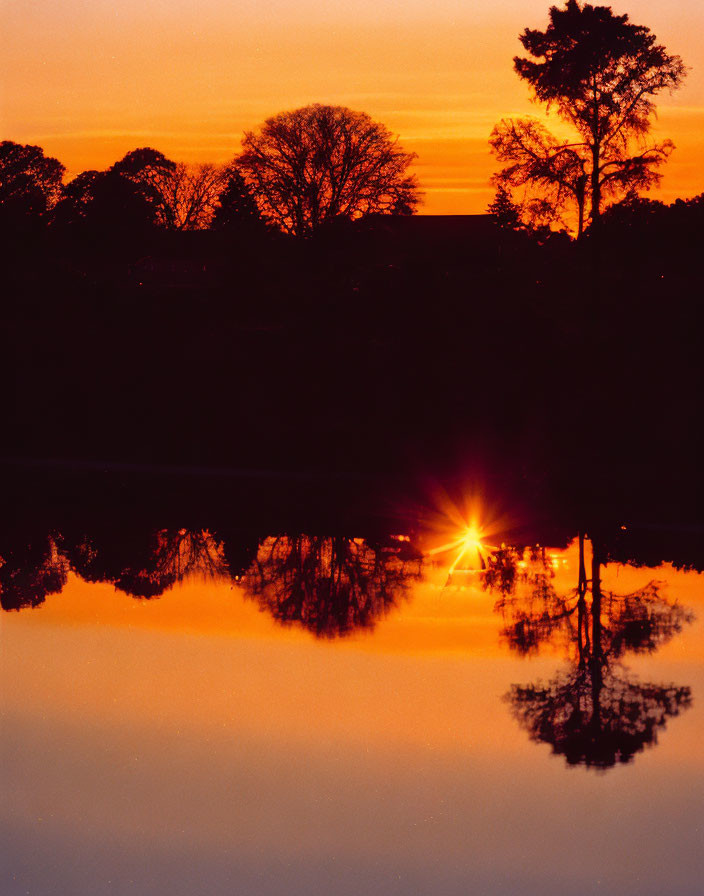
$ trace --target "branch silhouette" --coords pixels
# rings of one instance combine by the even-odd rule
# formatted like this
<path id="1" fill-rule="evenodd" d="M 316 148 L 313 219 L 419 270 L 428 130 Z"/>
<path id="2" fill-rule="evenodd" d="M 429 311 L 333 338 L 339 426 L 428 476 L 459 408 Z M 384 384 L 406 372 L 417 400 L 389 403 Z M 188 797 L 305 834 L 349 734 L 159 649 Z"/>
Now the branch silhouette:
<path id="1" fill-rule="evenodd" d="M 627 762 L 647 746 L 656 744 L 658 733 L 671 718 L 692 704 L 690 687 L 640 682 L 623 667 L 621 660 L 628 653 L 652 653 L 676 635 L 694 619 L 690 611 L 664 597 L 657 581 L 629 594 L 604 593 L 601 586 L 602 546 L 593 544 L 591 579 L 587 580 L 584 553 L 584 538 L 581 534 L 578 585 L 572 592 L 560 596 L 552 586 L 550 571 L 543 554 L 534 553 L 527 562 L 517 550 L 504 549 L 492 560 L 485 576 L 485 587 L 501 594 L 494 608 L 504 616 L 503 636 L 512 649 L 523 655 L 539 652 L 541 646 L 548 644 L 564 648 L 569 666 L 546 684 L 513 685 L 506 698 L 515 716 L 533 740 L 550 744 L 554 753 L 563 756 L 569 764 L 605 769 Z"/>
<path id="2" fill-rule="evenodd" d="M 333 638 L 349 635 L 360 629 L 369 629 L 405 597 L 411 584 L 420 577 L 421 559 L 409 555 L 406 547 L 385 545 L 341 536 L 318 536 L 298 535 L 267 538 L 261 545 L 256 559 L 242 581 L 247 593 L 278 621 L 284 624 L 299 624 L 320 638 Z"/>

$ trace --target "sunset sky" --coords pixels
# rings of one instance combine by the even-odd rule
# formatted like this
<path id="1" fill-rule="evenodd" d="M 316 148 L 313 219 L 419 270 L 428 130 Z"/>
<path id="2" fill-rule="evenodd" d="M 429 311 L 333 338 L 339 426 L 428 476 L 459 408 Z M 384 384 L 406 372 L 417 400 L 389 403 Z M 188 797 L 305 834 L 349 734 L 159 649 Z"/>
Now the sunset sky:
<path id="1" fill-rule="evenodd" d="M 401 136 L 403 147 L 418 153 L 417 170 L 424 192 L 426 213 L 476 213 L 484 210 L 493 193 L 487 181 L 495 166 L 486 142 L 494 123 L 502 117 L 539 113 L 512 68 L 512 57 L 522 51 L 517 37 L 524 27 L 544 27 L 547 22 L 548 0 L 439 0 L 434 4 L 412 0 L 349 0 L 344 5 L 326 0 L 64 0 L 2 0 L 2 138 L 39 145 L 66 165 L 70 177 L 87 168 L 105 168 L 136 146 L 151 145 L 175 160 L 225 163 L 238 151 L 241 134 L 276 112 L 316 102 L 346 105 L 367 112 Z M 672 138 L 678 148 L 668 164 L 659 197 L 668 201 L 704 191 L 704 73 L 700 64 L 704 19 L 702 0 L 618 0 L 612 9 L 651 29 L 670 52 L 681 55 L 690 70 L 685 86 L 673 96 L 660 96 L 656 135 Z"/>

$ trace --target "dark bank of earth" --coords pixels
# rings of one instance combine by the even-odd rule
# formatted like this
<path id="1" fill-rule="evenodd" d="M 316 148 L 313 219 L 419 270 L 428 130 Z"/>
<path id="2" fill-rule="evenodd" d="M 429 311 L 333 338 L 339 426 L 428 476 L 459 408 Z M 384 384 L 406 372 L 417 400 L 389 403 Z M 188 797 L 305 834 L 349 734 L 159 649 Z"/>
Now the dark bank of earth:
<path id="1" fill-rule="evenodd" d="M 526 235 L 499 231 L 487 217 L 379 219 L 331 228 L 308 242 L 204 232 L 157 235 L 149 243 L 63 244 L 46 233 L 6 248 L 4 320 L 9 350 L 7 379 L 12 385 L 3 455 L 15 458 L 215 469 L 273 471 L 333 478 L 354 495 L 365 491 L 353 481 L 390 482 L 392 491 L 409 491 L 425 479 L 490 483 L 495 500 L 513 502 L 537 519 L 629 518 L 677 525 L 701 522 L 700 329 L 701 272 L 692 259 L 699 220 L 693 211 L 678 233 L 625 229 L 577 245 L 558 235 L 540 243 Z"/>

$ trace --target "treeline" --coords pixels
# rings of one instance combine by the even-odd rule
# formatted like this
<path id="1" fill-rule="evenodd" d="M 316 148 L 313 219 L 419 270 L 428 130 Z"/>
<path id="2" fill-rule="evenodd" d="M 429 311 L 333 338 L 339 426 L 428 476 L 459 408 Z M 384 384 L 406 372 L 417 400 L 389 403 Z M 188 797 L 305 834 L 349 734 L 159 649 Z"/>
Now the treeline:
<path id="1" fill-rule="evenodd" d="M 96 178 L 84 178 L 94 193 L 96 219 L 69 217 L 54 225 L 70 184 L 54 193 L 54 200 L 24 205 L 31 231 L 3 241 L 4 380 L 9 386 L 3 410 L 5 456 L 228 466 L 249 469 L 450 475 L 471 469 L 476 481 L 500 483 L 501 497 L 547 515 L 555 508 L 568 519 L 635 514 L 642 520 L 701 519 L 700 310 L 704 276 L 697 257 L 703 228 L 701 197 L 668 205 L 632 197 L 611 206 L 578 242 L 563 234 L 529 230 L 487 217 L 448 219 L 392 214 L 363 216 L 356 223 L 335 215 L 306 239 L 284 239 L 278 231 L 240 225 L 200 231 L 171 229 L 150 188 L 136 186 L 151 151 L 136 151 Z M 152 195 L 148 226 L 126 225 L 112 206 L 115 182 Z M 116 203 L 126 216 L 135 205 Z"/>
<path id="2" fill-rule="evenodd" d="M 294 232 L 271 214 L 262 213 L 262 193 L 256 194 L 243 175 L 241 158 L 226 166 L 177 163 L 149 146 L 133 150 L 104 171 L 87 170 L 65 183 L 65 168 L 59 160 L 45 156 L 43 148 L 5 141 L 0 144 L 0 230 L 4 242 L 14 246 L 48 230 L 60 237 L 68 237 L 102 250 L 129 245 L 135 249 L 158 233 L 203 230 L 236 233 L 240 236 L 264 237 L 267 231 Z M 631 250 L 644 241 L 659 252 L 662 245 L 687 251 L 692 250 L 701 231 L 704 194 L 667 204 L 630 192 L 621 200 L 611 203 L 600 215 L 598 223 L 603 245 Z M 555 234 L 540 216 L 526 216 L 524 206 L 515 202 L 501 183 L 487 211 L 501 230 L 523 231 L 543 243 Z M 304 231 L 310 233 L 324 226 L 337 226 L 363 213 L 348 211 L 322 216 L 315 227 Z M 398 204 L 379 209 L 366 209 L 366 214 L 407 214 L 413 211 L 417 198 L 407 205 Z M 596 236 L 594 224 L 584 234 Z M 557 233 L 567 234 L 563 226 Z"/>
<path id="3" fill-rule="evenodd" d="M 5 239 L 15 235 L 24 238 L 44 228 L 51 228 L 81 238 L 131 240 L 145 237 L 156 229 L 175 231 L 230 227 L 263 226 L 258 210 L 241 177 L 233 167 L 176 163 L 152 148 L 134 149 L 105 171 L 87 170 L 64 184 L 65 167 L 57 160 L 46 156 L 41 148 L 4 141 L 0 146 L 0 220 Z"/>
<path id="4" fill-rule="evenodd" d="M 315 104 L 268 118 L 258 133 L 244 133 L 241 151 L 229 166 L 187 165 L 173 161 L 151 147 L 135 149 L 104 171 L 86 170 L 64 185 L 65 168 L 57 159 L 45 157 L 42 148 L 5 141 L 0 145 L 0 221 L 5 232 L 26 233 L 44 224 L 82 237 L 88 234 L 108 239 L 131 234 L 136 237 L 156 228 L 174 231 L 206 229 L 257 229 L 267 225 L 281 232 L 303 236 L 338 218 L 351 219 L 374 213 L 412 214 L 421 199 L 416 178 L 406 172 L 415 155 L 404 152 L 388 129 L 365 114 L 344 107 Z"/>

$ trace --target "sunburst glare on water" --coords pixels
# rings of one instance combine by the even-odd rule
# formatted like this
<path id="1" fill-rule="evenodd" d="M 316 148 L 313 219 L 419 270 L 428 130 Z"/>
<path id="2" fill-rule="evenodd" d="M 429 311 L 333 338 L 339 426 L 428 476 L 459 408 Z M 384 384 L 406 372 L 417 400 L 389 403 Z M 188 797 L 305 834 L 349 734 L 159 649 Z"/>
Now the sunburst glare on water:
<path id="1" fill-rule="evenodd" d="M 427 539 L 431 545 L 423 552 L 429 557 L 437 557 L 441 562 L 449 560 L 448 576 L 450 577 L 456 572 L 479 572 L 487 568 L 489 554 L 498 549 L 497 536 L 505 527 L 501 525 L 495 514 L 491 513 L 477 498 L 465 496 L 457 502 L 444 492 L 435 495 L 437 510 L 428 528 Z"/>
<path id="2" fill-rule="evenodd" d="M 473 523 L 462 531 L 457 539 L 446 544 L 438 546 L 427 551 L 428 556 L 453 553 L 454 557 L 447 574 L 451 575 L 458 569 L 468 571 L 472 570 L 485 569 L 487 565 L 487 554 L 497 547 L 486 544 L 483 538 L 483 531 Z"/>

